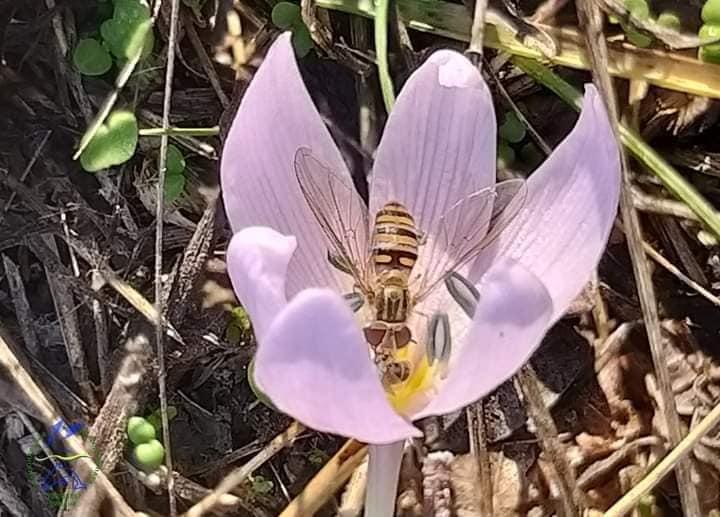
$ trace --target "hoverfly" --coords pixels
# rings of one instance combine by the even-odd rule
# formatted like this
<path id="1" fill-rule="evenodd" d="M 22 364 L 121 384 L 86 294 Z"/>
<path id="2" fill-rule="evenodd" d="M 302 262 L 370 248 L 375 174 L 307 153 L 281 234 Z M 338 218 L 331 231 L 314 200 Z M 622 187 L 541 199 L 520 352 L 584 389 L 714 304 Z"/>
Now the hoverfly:
<path id="1" fill-rule="evenodd" d="M 452 273 L 469 263 L 506 228 L 523 206 L 526 195 L 525 180 L 509 180 L 475 192 L 455 203 L 435 224 L 427 242 L 408 209 L 399 201 L 389 201 L 375 214 L 372 226 L 367 207 L 348 178 L 342 178 L 313 156 L 309 149 L 300 147 L 295 156 L 295 171 L 300 190 L 329 244 L 328 260 L 336 268 L 352 276 L 355 282 L 356 292 L 346 298 L 355 300 L 353 310 L 357 311 L 365 302 L 371 308 L 370 321 L 363 329 L 365 337 L 372 350 L 384 385 L 388 387 L 407 380 L 411 373 L 411 362 L 397 360 L 396 351 L 414 341 L 407 322 L 415 306 L 423 300 Z M 420 254 L 422 267 L 413 275 Z"/>

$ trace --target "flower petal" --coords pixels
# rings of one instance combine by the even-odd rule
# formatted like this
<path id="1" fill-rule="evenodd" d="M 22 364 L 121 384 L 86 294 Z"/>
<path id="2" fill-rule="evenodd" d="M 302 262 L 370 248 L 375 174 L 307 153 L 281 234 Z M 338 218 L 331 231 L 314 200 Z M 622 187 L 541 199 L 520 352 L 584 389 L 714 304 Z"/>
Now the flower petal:
<path id="1" fill-rule="evenodd" d="M 258 341 L 263 338 L 274 319 L 286 304 L 285 287 L 288 265 L 296 248 L 296 238 L 285 236 L 270 228 L 264 227 L 248 227 L 235 234 L 231 241 L 226 254 L 228 269 L 235 293 L 250 317 Z"/>
<path id="2" fill-rule="evenodd" d="M 462 55 L 454 51 L 442 50 L 434 53 L 406 82 L 389 117 L 376 155 L 370 193 L 370 213 L 374 214 L 388 201 L 395 200 L 404 203 L 415 218 L 419 228 L 428 235 L 432 233 L 438 220 L 454 203 L 476 191 L 495 184 L 496 122 L 491 95 L 478 70 Z"/>
<path id="3" fill-rule="evenodd" d="M 541 341 L 550 324 L 553 311 L 552 301 L 542 282 L 522 265 L 509 259 L 499 259 L 486 274 L 479 286 L 480 297 L 466 343 L 459 352 L 451 357 L 447 379 L 439 388 L 437 396 L 413 418 L 420 418 L 431 415 L 450 413 L 483 397 L 516 372 L 530 357 Z"/>
<path id="4" fill-rule="evenodd" d="M 617 210 L 621 180 L 619 151 L 604 104 L 594 86 L 587 85 L 582 110 L 575 128 L 528 180 L 528 196 L 526 205 L 513 222 L 481 256 L 473 267 L 470 279 L 476 282 L 496 256 L 508 256 L 520 262 L 543 281 L 552 298 L 554 309 L 553 320 L 560 317 L 590 279 L 605 247 Z"/>
<path id="5" fill-rule="evenodd" d="M 277 317 L 259 346 L 255 366 L 255 380 L 260 388 L 279 409 L 316 430 L 352 437 L 368 443 L 389 443 L 422 434 L 391 408 L 378 377 L 377 369 L 370 359 L 367 345 L 350 309 L 339 295 L 327 289 L 309 289 L 300 292 Z"/>
<path id="6" fill-rule="evenodd" d="M 285 33 L 273 44 L 243 97 L 239 108 L 224 145 L 221 166 L 221 177 L 224 203 L 232 228 L 235 232 L 247 226 L 268 226 L 288 235 L 297 236 L 298 248 L 290 265 L 287 288 L 290 295 L 308 286 L 338 286 L 338 275 L 327 265 L 325 240 L 301 193 L 294 171 L 294 156 L 299 147 L 309 147 L 317 158 L 339 174 L 350 178 L 339 152 L 313 104 L 299 73 L 289 33 Z"/>

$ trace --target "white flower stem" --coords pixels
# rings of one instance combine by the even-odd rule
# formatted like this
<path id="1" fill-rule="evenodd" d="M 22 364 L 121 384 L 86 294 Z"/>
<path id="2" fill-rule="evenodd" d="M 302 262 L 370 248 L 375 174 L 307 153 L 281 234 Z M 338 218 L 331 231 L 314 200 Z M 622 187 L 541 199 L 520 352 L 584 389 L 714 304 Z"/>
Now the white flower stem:
<path id="1" fill-rule="evenodd" d="M 368 479 L 365 506 L 365 517 L 392 517 L 394 513 L 400 467 L 404 449 L 404 440 L 386 445 L 369 445 Z"/>

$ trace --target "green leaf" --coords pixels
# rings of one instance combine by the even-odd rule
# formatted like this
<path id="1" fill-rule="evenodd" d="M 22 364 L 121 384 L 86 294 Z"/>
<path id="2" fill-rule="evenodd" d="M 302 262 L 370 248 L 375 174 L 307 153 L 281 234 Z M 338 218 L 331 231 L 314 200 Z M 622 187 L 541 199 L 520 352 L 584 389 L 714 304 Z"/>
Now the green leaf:
<path id="1" fill-rule="evenodd" d="M 303 57 L 309 53 L 314 47 L 314 43 L 307 27 L 303 24 L 302 24 L 293 28 L 291 39 L 297 57 Z"/>
<path id="2" fill-rule="evenodd" d="M 173 144 L 169 144 L 167 150 L 167 159 L 166 163 L 167 171 L 167 175 L 180 175 L 185 171 L 186 163 L 184 157 L 180 150 Z"/>
<path id="3" fill-rule="evenodd" d="M 648 4 L 647 0 L 625 0 L 625 6 L 628 11 L 636 17 L 640 19 L 645 19 L 649 17 L 650 13 Z"/>
<path id="4" fill-rule="evenodd" d="M 157 434 L 162 434 L 162 426 L 161 411 L 159 408 L 146 417 L 146 419 L 155 429 Z M 175 406 L 169 405 L 167 408 L 168 422 L 170 423 L 177 415 L 177 410 Z"/>
<path id="5" fill-rule="evenodd" d="M 517 143 L 522 141 L 526 135 L 526 129 L 523 123 L 518 118 L 514 111 L 510 111 L 506 113 L 504 122 L 499 129 L 499 136 L 503 139 L 511 143 Z"/>
<path id="6" fill-rule="evenodd" d="M 671 10 L 668 10 L 663 12 L 658 16 L 657 21 L 658 24 L 664 27 L 678 31 L 681 31 L 682 25 L 680 18 L 676 12 Z"/>
<path id="7" fill-rule="evenodd" d="M 178 199 L 183 192 L 186 180 L 184 175 L 180 174 L 173 174 L 171 175 L 166 175 L 164 187 L 164 197 L 165 203 L 170 203 Z"/>
<path id="8" fill-rule="evenodd" d="M 80 157 L 80 162 L 83 169 L 89 172 L 94 172 L 126 162 L 135 154 L 138 138 L 138 127 L 136 117 L 132 112 L 119 110 L 111 113 L 104 124 L 99 127 L 96 133 L 83 152 Z"/>
<path id="9" fill-rule="evenodd" d="M 291 29 L 297 22 L 297 20 L 301 19 L 301 11 L 299 5 L 288 2 L 280 1 L 272 8 L 271 19 L 273 24 L 280 29 L 285 30 Z"/>
<path id="10" fill-rule="evenodd" d="M 647 35 L 640 31 L 630 24 L 620 23 L 626 35 L 628 41 L 634 45 L 639 48 L 644 48 L 649 47 L 652 43 L 654 39 L 652 36 Z"/>
<path id="11" fill-rule="evenodd" d="M 720 24 L 720 0 L 707 0 L 704 5 L 701 12 L 702 21 L 708 24 Z"/>
<path id="12" fill-rule="evenodd" d="M 107 50 L 101 43 L 94 39 L 89 38 L 80 40 L 73 53 L 73 62 L 77 70 L 81 73 L 88 76 L 98 76 L 107 72 L 112 67 L 112 60 L 110 55 Z"/>
<path id="13" fill-rule="evenodd" d="M 142 49 L 142 57 L 147 57 L 152 51 L 154 44 L 154 36 L 152 28 L 149 8 L 138 0 L 116 0 L 113 18 L 105 21 L 100 28 L 101 35 L 112 53 L 117 59 L 130 60 Z"/>
<path id="14" fill-rule="evenodd" d="M 252 477 L 252 488 L 255 493 L 260 494 L 267 494 L 271 493 L 274 487 L 274 483 L 260 475 Z"/>

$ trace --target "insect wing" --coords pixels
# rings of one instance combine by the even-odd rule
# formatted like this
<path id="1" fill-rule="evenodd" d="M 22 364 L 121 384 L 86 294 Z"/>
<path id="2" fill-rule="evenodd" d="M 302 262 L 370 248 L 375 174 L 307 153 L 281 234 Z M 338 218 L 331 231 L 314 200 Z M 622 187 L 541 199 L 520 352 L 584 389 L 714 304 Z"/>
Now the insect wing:
<path id="1" fill-rule="evenodd" d="M 349 179 L 343 179 L 311 154 L 311 150 L 301 147 L 295 154 L 295 171 L 300 189 L 311 211 L 326 237 L 330 247 L 328 260 L 337 268 L 352 275 L 360 288 L 365 293 L 369 292 L 368 272 L 369 242 L 368 238 L 369 222 L 367 207 Z"/>
<path id="2" fill-rule="evenodd" d="M 464 266 L 477 257 L 481 251 L 491 244 L 514 219 L 524 205 L 527 195 L 526 180 L 514 179 L 499 183 L 494 186 L 474 192 L 456 203 L 441 217 L 434 236 L 428 244 L 428 249 L 420 249 L 423 256 L 423 263 L 427 265 L 421 273 L 420 284 L 415 298 L 416 302 L 424 298 L 452 272 Z"/>

